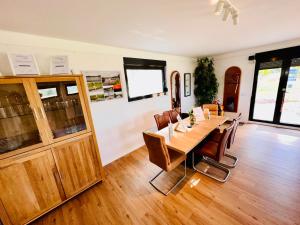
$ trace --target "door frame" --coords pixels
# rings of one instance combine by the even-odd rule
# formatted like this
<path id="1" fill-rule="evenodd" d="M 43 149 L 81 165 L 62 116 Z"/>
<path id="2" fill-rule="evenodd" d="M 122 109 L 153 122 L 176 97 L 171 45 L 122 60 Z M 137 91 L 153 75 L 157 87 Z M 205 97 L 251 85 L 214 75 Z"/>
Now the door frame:
<path id="1" fill-rule="evenodd" d="M 291 64 L 292 58 L 300 58 L 300 45 L 299 46 L 287 48 L 271 51 L 259 53 L 255 54 L 254 59 L 256 60 L 252 90 L 252 93 L 250 105 L 249 120 L 259 122 L 271 124 L 281 125 L 295 127 L 300 127 L 300 125 L 283 123 L 280 122 L 281 112 L 282 107 L 284 102 L 285 92 L 286 86 L 288 81 L 289 71 Z M 277 93 L 273 121 L 266 121 L 253 118 L 254 109 L 258 78 L 259 68 L 260 63 L 276 61 L 278 60 L 282 60 L 282 69 L 279 83 Z"/>
<path id="2" fill-rule="evenodd" d="M 176 109 L 180 114 L 181 112 L 181 77 L 180 73 L 176 70 L 172 72 L 170 76 L 170 80 L 171 98 L 171 109 Z M 178 103 L 179 101 L 179 103 L 177 107 L 174 106 L 173 97 L 174 99 L 175 98 Z M 176 79 L 178 79 L 178 83 L 176 83 Z M 173 90 L 173 82 L 174 84 L 174 89 L 176 90 Z M 177 96 L 176 96 L 176 92 L 179 95 Z M 177 97 L 179 98 L 177 100 L 176 97 Z M 178 86 L 175 85 L 178 84 Z M 174 91 L 174 96 L 173 94 Z"/>

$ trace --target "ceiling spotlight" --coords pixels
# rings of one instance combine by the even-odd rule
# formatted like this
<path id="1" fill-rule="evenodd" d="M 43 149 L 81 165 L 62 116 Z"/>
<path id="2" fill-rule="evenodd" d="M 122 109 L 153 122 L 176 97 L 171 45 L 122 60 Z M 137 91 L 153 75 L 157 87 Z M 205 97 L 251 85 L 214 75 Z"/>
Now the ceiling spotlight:
<path id="1" fill-rule="evenodd" d="M 214 13 L 216 14 L 214 15 L 220 15 L 222 13 L 225 3 L 225 1 L 223 0 L 219 0 L 218 2 Z"/>
<path id="2" fill-rule="evenodd" d="M 229 14 L 231 11 L 230 7 L 231 6 L 227 5 L 224 7 L 224 11 L 223 15 L 222 20 L 225 21 L 228 19 Z"/>
<path id="3" fill-rule="evenodd" d="M 233 24 L 236 25 L 238 24 L 238 15 L 239 17 L 238 11 L 229 0 L 219 0 L 217 3 L 215 11 L 215 15 L 221 15 L 222 13 L 222 20 L 225 21 L 227 20 L 230 14 L 231 14 L 232 20 L 233 20 Z"/>
<path id="4" fill-rule="evenodd" d="M 238 15 L 234 15 L 235 16 L 232 16 L 234 26 L 235 25 L 239 24 L 238 23 Z"/>
<path id="5" fill-rule="evenodd" d="M 232 7 L 231 9 L 231 13 L 234 26 L 235 25 L 239 24 L 238 23 L 238 12 L 236 8 Z"/>

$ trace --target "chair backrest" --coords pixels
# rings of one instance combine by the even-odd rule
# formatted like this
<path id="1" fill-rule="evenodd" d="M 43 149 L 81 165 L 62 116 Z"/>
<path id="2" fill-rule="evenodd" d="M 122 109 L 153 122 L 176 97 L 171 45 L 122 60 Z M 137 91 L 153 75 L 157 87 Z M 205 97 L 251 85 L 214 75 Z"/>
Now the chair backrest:
<path id="1" fill-rule="evenodd" d="M 165 113 L 164 111 L 162 115 L 158 114 L 154 115 L 155 120 L 157 125 L 158 130 L 160 130 L 168 126 L 168 124 L 170 121 L 169 113 L 167 110 Z"/>
<path id="2" fill-rule="evenodd" d="M 234 120 L 235 122 L 234 127 L 230 135 L 228 143 L 227 148 L 230 148 L 233 143 L 234 143 L 236 131 L 237 131 L 237 127 L 239 126 L 239 123 L 241 119 L 241 115 L 242 115 L 240 112 L 239 114 Z"/>
<path id="3" fill-rule="evenodd" d="M 202 105 L 203 111 L 205 108 L 209 109 L 209 110 L 212 116 L 213 115 L 218 115 L 218 105 L 216 104 L 204 104 Z"/>
<path id="4" fill-rule="evenodd" d="M 217 161 L 220 161 L 222 157 L 223 157 L 225 153 L 225 149 L 229 140 L 229 137 L 233 129 L 236 122 L 237 121 L 233 121 L 230 125 L 231 126 L 229 126 L 223 130 L 221 138 L 219 143 L 218 144 L 217 157 Z"/>
<path id="5" fill-rule="evenodd" d="M 162 136 L 156 135 L 158 134 L 144 132 L 143 135 L 144 140 L 149 154 L 149 160 L 154 164 L 167 171 L 167 167 L 171 164 L 170 159 L 169 153 L 167 147 L 165 143 L 165 138 Z"/>
<path id="6" fill-rule="evenodd" d="M 175 109 L 168 111 L 171 122 L 171 123 L 175 123 L 178 122 L 177 116 L 179 115 L 179 114 L 176 109 Z"/>
<path id="7" fill-rule="evenodd" d="M 203 109 L 207 108 L 211 111 L 218 111 L 218 105 L 216 104 L 203 104 L 202 107 Z"/>

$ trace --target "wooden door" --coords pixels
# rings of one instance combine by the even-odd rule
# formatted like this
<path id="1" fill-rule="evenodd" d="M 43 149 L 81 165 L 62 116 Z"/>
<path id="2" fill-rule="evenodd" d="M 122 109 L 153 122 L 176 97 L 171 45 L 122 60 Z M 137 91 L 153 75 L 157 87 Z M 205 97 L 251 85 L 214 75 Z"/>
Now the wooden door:
<path id="1" fill-rule="evenodd" d="M 60 175 L 62 182 L 67 198 L 81 191 L 101 179 L 101 173 L 100 162 L 98 158 L 97 149 L 96 149 L 93 135 L 91 133 L 89 134 L 83 135 L 67 142 L 62 144 L 58 143 L 54 145 L 53 149 L 53 153 Z"/>
<path id="2" fill-rule="evenodd" d="M 177 71 L 173 71 L 171 74 L 171 79 L 170 77 L 171 82 L 170 87 L 171 85 L 171 107 L 172 109 L 176 109 L 180 114 L 181 112 L 181 99 L 180 82 L 180 73 Z"/>
<path id="3" fill-rule="evenodd" d="M 31 90 L 29 79 L 25 78 L 1 78 L 0 81 L 0 159 L 6 158 L 20 153 L 41 147 L 50 143 L 44 131 L 44 127 L 40 124 L 41 117 L 38 116 L 36 103 Z"/>
<path id="4" fill-rule="evenodd" d="M 55 77 L 35 78 L 35 82 L 32 83 L 32 89 L 35 90 L 35 97 L 38 105 L 39 111 L 47 126 L 47 132 L 51 142 L 59 142 L 91 131 L 86 105 L 80 81 L 78 76 L 67 77 Z"/>
<path id="5" fill-rule="evenodd" d="M 65 199 L 65 195 L 64 195 L 55 163 L 50 149 L 39 152 L 34 151 L 32 152 L 23 154 L 6 159 L 0 161 L 0 198 L 3 208 L 4 208 L 9 219 L 12 224 L 23 224 L 51 208 L 57 205 Z"/>

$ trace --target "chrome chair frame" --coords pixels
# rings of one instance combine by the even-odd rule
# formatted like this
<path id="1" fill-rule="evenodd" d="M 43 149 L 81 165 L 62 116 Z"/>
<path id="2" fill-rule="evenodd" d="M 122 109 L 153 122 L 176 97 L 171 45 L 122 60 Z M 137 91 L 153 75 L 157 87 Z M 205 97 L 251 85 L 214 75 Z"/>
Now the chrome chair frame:
<path id="1" fill-rule="evenodd" d="M 205 156 L 203 156 L 203 159 L 197 164 L 201 163 L 201 161 L 203 161 L 210 165 L 226 172 L 226 175 L 224 179 L 221 179 L 217 177 L 207 173 L 208 172 L 197 169 L 194 163 L 195 163 L 194 156 L 194 151 L 192 154 L 192 165 L 194 170 L 202 174 L 218 181 L 223 183 L 227 181 L 230 175 L 230 170 L 214 160 L 209 158 Z"/>
<path id="2" fill-rule="evenodd" d="M 186 158 L 184 161 L 184 176 L 179 179 L 176 183 L 176 184 L 171 187 L 167 192 L 164 192 L 161 190 L 156 186 L 152 183 L 158 176 L 162 174 L 165 170 L 161 170 L 156 176 L 152 178 L 149 182 L 157 191 L 165 195 L 166 196 L 172 191 L 185 179 L 186 175 L 186 168 L 187 170 L 186 162 Z"/>
<path id="3" fill-rule="evenodd" d="M 223 163 L 219 162 L 219 164 L 227 168 L 235 168 L 238 162 L 238 158 L 235 156 L 231 155 L 227 153 L 225 153 L 224 156 L 230 158 L 234 160 L 233 164 L 231 165 L 230 165 Z"/>
<path id="4" fill-rule="evenodd" d="M 235 168 L 238 162 L 238 158 L 235 156 L 228 153 L 227 154 L 227 150 L 224 155 L 226 157 L 230 158 L 234 160 L 233 164 L 229 165 L 224 163 L 218 162 L 214 162 L 217 163 L 223 166 L 223 167 L 230 168 L 230 169 Z M 231 149 L 228 147 L 227 145 L 227 149 Z M 236 121 L 236 119 L 232 120 L 235 121 Z M 228 141 L 230 141 L 229 139 Z"/>

